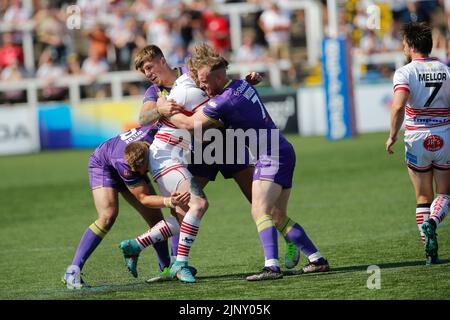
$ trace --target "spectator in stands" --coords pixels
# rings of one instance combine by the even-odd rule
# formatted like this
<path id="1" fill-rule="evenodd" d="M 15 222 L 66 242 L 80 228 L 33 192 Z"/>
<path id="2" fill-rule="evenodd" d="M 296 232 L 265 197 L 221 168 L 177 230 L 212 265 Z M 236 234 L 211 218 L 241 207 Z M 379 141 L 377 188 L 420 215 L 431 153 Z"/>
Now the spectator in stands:
<path id="1" fill-rule="evenodd" d="M 42 53 L 39 60 L 39 67 L 36 73 L 36 77 L 44 82 L 45 86 L 42 91 L 42 97 L 45 101 L 54 100 L 61 100 L 65 98 L 67 92 L 66 88 L 53 86 L 56 80 L 65 75 L 65 69 L 57 63 L 57 55 L 56 51 L 52 48 L 48 46 Z"/>
<path id="2" fill-rule="evenodd" d="M 96 51 L 96 55 L 97 55 L 102 58 L 106 59 L 107 58 L 108 48 L 111 43 L 111 42 L 110 38 L 106 34 L 104 26 L 98 23 L 93 26 L 93 27 L 88 33 L 90 50 Z"/>
<path id="3" fill-rule="evenodd" d="M 9 32 L 5 32 L 2 36 L 2 41 L 3 45 L 0 48 L 0 70 L 7 67 L 13 63 L 14 61 L 18 61 L 19 65 L 23 63 L 23 52 L 22 47 L 17 45 L 13 43 L 13 35 Z"/>
<path id="4" fill-rule="evenodd" d="M 367 29 L 364 33 L 364 34 L 360 42 L 360 49 L 362 53 L 367 55 L 371 54 L 378 53 L 381 51 L 382 46 L 381 41 L 378 37 L 375 31 L 371 29 Z"/>
<path id="5" fill-rule="evenodd" d="M 93 50 L 89 50 L 89 56 L 83 61 L 81 69 L 83 75 L 87 75 L 92 83 L 86 89 L 87 95 L 90 97 L 97 97 L 102 98 L 107 95 L 106 90 L 106 86 L 103 84 L 97 83 L 98 76 L 109 71 L 110 67 L 108 63 L 105 59 L 98 55 L 97 51 Z"/>
<path id="6" fill-rule="evenodd" d="M 95 26 L 98 23 L 99 15 L 106 12 L 106 4 L 104 0 L 77 0 L 76 4 L 79 6 L 82 13 L 82 17 L 83 21 L 82 22 L 83 28 L 89 30 Z"/>
<path id="7" fill-rule="evenodd" d="M 289 45 L 291 20 L 290 12 L 281 10 L 277 4 L 273 2 L 268 9 L 263 12 L 259 19 L 259 24 L 265 35 L 265 38 L 268 44 L 270 56 L 275 59 L 290 59 Z"/>
<path id="8" fill-rule="evenodd" d="M 38 51 L 36 56 L 40 56 L 42 52 L 45 48 L 50 48 L 55 52 L 56 56 L 54 56 L 55 62 L 64 65 L 67 53 L 65 39 L 67 28 L 65 24 L 65 12 L 60 11 L 59 9 L 51 5 L 48 5 L 37 11 L 33 18 L 36 33 L 37 41 L 35 48 Z"/>
<path id="9" fill-rule="evenodd" d="M 230 33 L 229 24 L 227 18 L 219 13 L 216 9 L 209 11 L 205 11 L 203 14 L 203 19 L 205 24 L 206 30 L 206 36 L 210 44 L 218 54 L 223 55 L 228 54 L 230 47 Z"/>
<path id="10" fill-rule="evenodd" d="M 68 74 L 73 75 L 80 75 L 82 72 L 79 57 L 77 53 L 73 52 L 69 54 L 67 58 L 67 70 Z"/>
<path id="11" fill-rule="evenodd" d="M 185 46 L 177 46 L 173 52 L 167 57 L 168 63 L 169 65 L 174 66 L 180 66 L 184 64 L 185 64 L 185 60 L 188 56 L 188 51 L 183 47 Z"/>
<path id="12" fill-rule="evenodd" d="M 19 60 L 14 57 L 9 65 L 1 71 L 0 76 L 0 81 L 16 81 L 24 79 L 24 72 L 22 68 Z M 25 101 L 25 92 L 22 90 L 12 90 L 3 92 L 3 100 L 11 104 Z"/>
<path id="13" fill-rule="evenodd" d="M 0 22 L 14 27 L 18 26 L 22 26 L 28 22 L 32 16 L 32 12 L 22 5 L 22 0 L 11 0 L 4 14 L 2 19 L 0 19 Z M 18 43 L 22 41 L 22 31 L 14 31 L 13 34 L 14 42 Z M 2 16 L 0 13 L 0 17 Z"/>
<path id="14" fill-rule="evenodd" d="M 400 33 L 397 27 L 399 25 L 395 22 L 390 24 L 385 32 L 382 37 L 381 42 L 381 47 L 380 49 L 382 52 L 401 51 L 403 50 L 403 46 L 401 37 L 399 35 Z"/>
<path id="15" fill-rule="evenodd" d="M 178 7 L 181 0 L 152 0 L 153 6 L 157 11 L 157 14 L 175 19 L 178 19 L 179 15 L 179 11 L 178 13 L 177 8 Z"/>
<path id="16" fill-rule="evenodd" d="M 187 50 L 194 40 L 195 41 L 202 29 L 202 13 L 193 6 L 188 6 L 186 3 L 182 2 L 179 7 L 180 17 L 176 20 L 178 31 L 182 39 L 185 50 Z"/>
<path id="17" fill-rule="evenodd" d="M 139 20 L 139 17 L 146 18 L 151 17 L 154 11 L 153 5 L 151 0 L 135 0 L 131 6 L 130 10 Z"/>
<path id="18" fill-rule="evenodd" d="M 239 47 L 234 56 L 234 61 L 239 62 L 252 62 L 259 61 L 267 59 L 266 53 L 263 48 L 263 47 L 255 43 L 255 35 L 252 33 L 248 33 L 243 35 L 243 42 L 241 47 Z"/>
<path id="19" fill-rule="evenodd" d="M 175 30 L 174 25 L 169 19 L 162 15 L 157 15 L 153 20 L 146 23 L 147 36 L 148 42 L 157 46 L 164 52 L 165 56 L 170 56 L 178 46 L 183 46 L 183 40 L 180 34 Z"/>
<path id="20" fill-rule="evenodd" d="M 115 63 L 117 70 L 130 70 L 131 59 L 133 50 L 136 48 L 135 40 L 138 33 L 137 23 L 134 17 L 129 17 L 124 20 L 123 26 L 111 33 L 111 39 L 114 46 L 115 52 Z"/>
<path id="21" fill-rule="evenodd" d="M 9 4 L 1 21 L 3 23 L 9 24 L 15 26 L 20 26 L 29 21 L 30 18 L 32 14 L 33 13 L 22 5 L 22 0 L 11 0 Z"/>

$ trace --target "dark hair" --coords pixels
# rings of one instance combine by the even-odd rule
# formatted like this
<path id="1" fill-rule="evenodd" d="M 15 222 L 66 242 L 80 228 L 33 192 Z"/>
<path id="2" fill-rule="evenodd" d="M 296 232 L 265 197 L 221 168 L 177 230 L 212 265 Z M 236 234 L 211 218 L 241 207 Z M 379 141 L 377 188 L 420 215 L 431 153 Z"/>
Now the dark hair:
<path id="1" fill-rule="evenodd" d="M 409 23 L 402 26 L 402 34 L 403 38 L 409 46 L 414 48 L 421 53 L 428 55 L 432 50 L 433 45 L 432 34 L 432 28 L 427 24 L 422 22 L 420 23 Z"/>

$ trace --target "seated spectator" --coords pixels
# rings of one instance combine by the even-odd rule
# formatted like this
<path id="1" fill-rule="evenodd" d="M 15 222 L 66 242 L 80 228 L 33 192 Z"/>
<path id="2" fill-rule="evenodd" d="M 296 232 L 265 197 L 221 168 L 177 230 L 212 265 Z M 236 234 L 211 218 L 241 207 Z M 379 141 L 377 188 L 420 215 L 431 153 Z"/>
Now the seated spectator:
<path id="1" fill-rule="evenodd" d="M 382 47 L 381 41 L 377 36 L 375 31 L 370 29 L 367 29 L 361 39 L 360 44 L 360 49 L 362 53 L 367 55 L 371 54 L 378 53 L 381 51 L 381 47 Z"/>
<path id="2" fill-rule="evenodd" d="M 42 97 L 45 101 L 56 100 L 63 100 L 66 96 L 67 88 L 53 86 L 54 82 L 65 75 L 65 69 L 61 66 L 56 63 L 57 54 L 54 50 L 50 48 L 46 48 L 42 53 L 39 60 L 39 65 L 38 69 L 36 73 L 36 77 L 44 82 L 45 86 L 42 91 Z"/>
<path id="3" fill-rule="evenodd" d="M 267 58 L 266 54 L 263 48 L 259 45 L 255 43 L 255 36 L 252 34 L 246 34 L 243 38 L 243 42 L 241 47 L 239 47 L 235 54 L 234 59 L 237 62 L 252 62 L 257 61 L 266 60 Z"/>
<path id="4" fill-rule="evenodd" d="M 0 81 L 16 81 L 24 79 L 24 72 L 18 59 L 13 59 L 9 65 L 1 71 L 0 76 Z M 21 90 L 13 90 L 9 91 L 3 91 L 3 98 L 6 102 L 11 104 L 21 102 L 26 102 L 25 95 L 25 91 Z"/>
<path id="5" fill-rule="evenodd" d="M 67 70 L 68 74 L 75 75 L 80 75 L 82 72 L 79 57 L 77 53 L 72 52 L 72 53 L 69 54 L 67 58 Z"/>
<path id="6" fill-rule="evenodd" d="M 11 32 L 3 33 L 2 40 L 3 45 L 0 48 L 0 69 L 6 68 L 16 60 L 21 64 L 23 63 L 23 52 L 22 47 L 17 45 L 13 43 L 13 36 Z"/>
<path id="7" fill-rule="evenodd" d="M 129 17 L 125 19 L 123 27 L 117 30 L 113 33 L 111 35 L 112 42 L 114 46 L 116 59 L 115 63 L 118 70 L 130 70 L 132 61 L 132 54 L 134 49 L 136 48 L 135 39 L 138 34 L 137 22 L 134 17 Z"/>
<path id="8" fill-rule="evenodd" d="M 111 42 L 110 38 L 107 35 L 104 28 L 101 24 L 96 24 L 88 33 L 89 40 L 90 44 L 90 48 L 91 50 L 95 50 L 100 57 L 106 59 L 107 57 L 108 48 Z"/>
<path id="9" fill-rule="evenodd" d="M 3 16 L 3 18 L 0 18 L 0 22 L 14 27 L 17 26 L 22 26 L 26 23 L 29 22 L 32 15 L 31 11 L 23 6 L 22 0 L 11 0 Z M 14 31 L 13 36 L 15 43 L 20 43 L 22 40 L 23 34 L 22 36 L 22 31 Z M 0 16 L 1 17 L 1 13 Z"/>
<path id="10" fill-rule="evenodd" d="M 31 11 L 26 8 L 22 5 L 22 0 L 10 0 L 10 2 L 7 8 L 1 21 L 2 23 L 11 24 L 9 25 L 19 26 L 27 22 L 30 18 L 32 14 Z"/>
<path id="11" fill-rule="evenodd" d="M 396 23 L 391 23 L 388 28 L 384 34 L 381 40 L 381 51 L 386 52 L 398 51 L 402 51 L 403 46 L 401 36 L 400 38 L 400 34 L 397 29 L 396 31 L 395 24 Z"/>
<path id="12" fill-rule="evenodd" d="M 100 84 L 96 82 L 98 76 L 109 71 L 110 67 L 106 59 L 102 58 L 98 55 L 98 52 L 94 50 L 90 50 L 89 56 L 83 61 L 81 69 L 83 75 L 87 75 L 92 83 L 92 85 L 89 85 L 86 89 L 88 97 L 106 97 L 106 87 L 104 84 Z"/>
<path id="13" fill-rule="evenodd" d="M 45 7 L 37 11 L 33 18 L 37 39 L 36 45 L 37 55 L 35 56 L 40 56 L 42 51 L 46 48 L 51 48 L 57 54 L 54 58 L 56 63 L 63 64 L 66 62 L 67 48 L 65 42 L 65 38 L 68 29 L 65 24 L 65 18 L 59 9 L 53 5 L 47 4 Z"/>

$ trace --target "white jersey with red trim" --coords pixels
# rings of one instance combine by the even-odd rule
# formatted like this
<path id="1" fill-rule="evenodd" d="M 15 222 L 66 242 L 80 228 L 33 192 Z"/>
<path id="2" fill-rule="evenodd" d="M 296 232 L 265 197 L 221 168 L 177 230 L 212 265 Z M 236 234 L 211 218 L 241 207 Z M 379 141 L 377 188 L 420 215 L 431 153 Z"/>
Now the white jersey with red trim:
<path id="1" fill-rule="evenodd" d="M 156 180 L 166 172 L 173 167 L 187 164 L 187 158 L 190 153 L 191 147 L 191 133 L 184 129 L 177 129 L 170 121 L 165 118 L 161 118 L 158 123 L 158 131 L 150 148 L 150 164 L 152 176 Z M 172 99 L 178 104 L 185 108 L 184 114 L 190 116 L 204 105 L 210 99 L 204 91 L 197 87 L 195 83 L 188 74 L 182 74 L 175 82 L 167 98 L 168 100 Z"/>
<path id="2" fill-rule="evenodd" d="M 410 93 L 405 110 L 405 130 L 413 130 L 431 128 L 450 124 L 450 68 L 435 58 L 429 58 L 415 59 L 410 63 L 400 68 L 395 72 L 393 80 L 394 88 L 394 92 L 398 90 L 403 90 Z"/>

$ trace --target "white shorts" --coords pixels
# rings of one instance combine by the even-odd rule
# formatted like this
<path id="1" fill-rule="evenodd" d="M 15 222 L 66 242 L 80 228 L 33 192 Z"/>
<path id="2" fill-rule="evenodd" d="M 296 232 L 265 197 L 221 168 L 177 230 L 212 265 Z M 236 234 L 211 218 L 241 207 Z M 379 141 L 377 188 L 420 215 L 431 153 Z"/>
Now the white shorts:
<path id="1" fill-rule="evenodd" d="M 171 167 L 170 167 L 165 170 L 155 179 L 159 189 L 162 196 L 166 197 L 170 196 L 173 192 L 177 192 L 178 189 L 181 183 L 186 180 L 192 179 L 193 177 L 192 175 L 184 165 L 176 165 Z"/>
<path id="2" fill-rule="evenodd" d="M 181 148 L 168 145 L 156 139 L 151 145 L 150 148 L 149 157 L 149 161 L 151 172 L 152 177 L 156 180 L 159 175 L 168 168 L 178 164 L 179 165 L 183 165 L 187 167 L 188 161 L 187 155 L 190 155 L 190 151 L 187 151 Z"/>
<path id="3" fill-rule="evenodd" d="M 449 170 L 450 168 L 450 126 L 441 126 L 443 127 L 438 127 L 421 130 L 415 130 L 405 131 L 405 135 L 404 139 L 405 143 L 405 160 L 408 167 L 415 171 L 424 172 L 432 169 Z"/>

